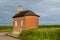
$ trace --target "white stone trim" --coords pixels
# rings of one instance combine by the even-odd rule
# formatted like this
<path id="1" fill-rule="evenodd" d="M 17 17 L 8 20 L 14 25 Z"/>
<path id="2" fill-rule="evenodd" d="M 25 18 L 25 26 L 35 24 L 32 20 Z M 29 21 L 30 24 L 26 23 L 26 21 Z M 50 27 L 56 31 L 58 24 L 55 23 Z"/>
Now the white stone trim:
<path id="1" fill-rule="evenodd" d="M 21 20 L 21 28 L 24 24 L 24 20 Z"/>
<path id="2" fill-rule="evenodd" d="M 11 32 L 14 34 L 19 34 L 21 32 Z"/>
<path id="3" fill-rule="evenodd" d="M 17 21 L 15 21 L 15 27 L 17 27 Z"/>

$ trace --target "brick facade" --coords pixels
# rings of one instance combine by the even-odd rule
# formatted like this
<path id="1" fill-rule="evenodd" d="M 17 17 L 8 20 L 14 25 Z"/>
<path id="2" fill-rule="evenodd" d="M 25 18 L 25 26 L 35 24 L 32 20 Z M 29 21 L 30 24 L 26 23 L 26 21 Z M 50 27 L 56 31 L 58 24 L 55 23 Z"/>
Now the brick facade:
<path id="1" fill-rule="evenodd" d="M 38 28 L 38 16 L 25 16 L 21 17 L 13 18 L 13 33 L 19 34 L 20 31 L 30 29 L 34 28 Z M 14 25 L 16 25 L 15 22 L 17 22 L 17 26 Z M 21 22 L 22 20 L 22 24 Z"/>

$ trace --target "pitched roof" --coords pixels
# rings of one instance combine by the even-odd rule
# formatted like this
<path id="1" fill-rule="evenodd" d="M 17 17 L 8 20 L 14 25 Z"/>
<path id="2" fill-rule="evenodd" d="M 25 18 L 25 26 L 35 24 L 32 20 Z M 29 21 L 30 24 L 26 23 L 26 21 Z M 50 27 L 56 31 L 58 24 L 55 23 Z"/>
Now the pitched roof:
<path id="1" fill-rule="evenodd" d="M 38 16 L 39 18 L 39 15 L 35 14 L 33 11 L 27 10 L 26 11 L 22 11 L 18 13 L 14 16 L 12 17 L 15 18 L 25 16 Z"/>

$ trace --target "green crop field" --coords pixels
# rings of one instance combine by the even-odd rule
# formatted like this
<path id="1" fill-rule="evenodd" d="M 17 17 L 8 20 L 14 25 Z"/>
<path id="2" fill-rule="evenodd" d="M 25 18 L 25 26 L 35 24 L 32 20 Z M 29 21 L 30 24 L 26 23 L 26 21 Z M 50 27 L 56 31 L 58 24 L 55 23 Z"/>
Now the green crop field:
<path id="1" fill-rule="evenodd" d="M 38 29 L 31 29 L 22 31 L 19 35 L 19 38 L 23 40 L 60 40 L 60 25 L 40 25 Z M 12 26 L 0 26 L 0 32 L 10 32 L 14 29 L 13 28 Z"/>
<path id="2" fill-rule="evenodd" d="M 25 30 L 20 33 L 19 38 L 23 40 L 60 40 L 60 25 L 40 25 L 38 29 L 35 29 Z"/>
<path id="3" fill-rule="evenodd" d="M 12 26 L 0 26 L 0 32 L 11 32 L 12 30 Z"/>

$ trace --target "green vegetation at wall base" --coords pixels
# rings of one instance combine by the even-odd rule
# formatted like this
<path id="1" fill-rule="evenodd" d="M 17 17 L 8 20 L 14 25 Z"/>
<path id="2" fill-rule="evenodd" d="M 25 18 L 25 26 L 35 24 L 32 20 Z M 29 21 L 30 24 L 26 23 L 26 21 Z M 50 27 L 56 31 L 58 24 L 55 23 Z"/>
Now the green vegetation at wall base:
<path id="1" fill-rule="evenodd" d="M 39 29 L 35 29 L 25 30 L 20 33 L 19 38 L 23 40 L 60 40 L 60 28 L 37 28 Z"/>

